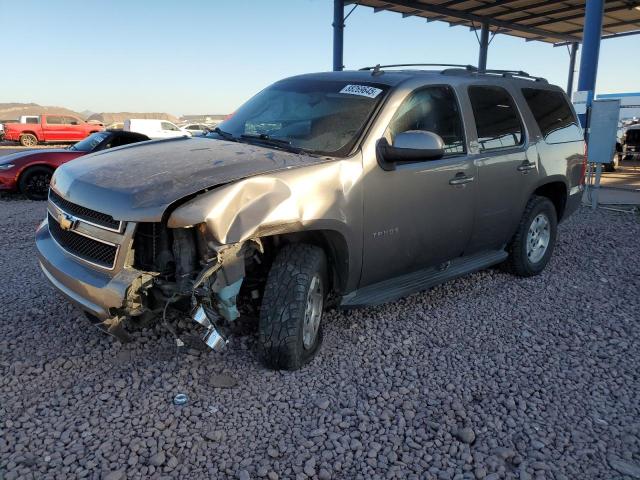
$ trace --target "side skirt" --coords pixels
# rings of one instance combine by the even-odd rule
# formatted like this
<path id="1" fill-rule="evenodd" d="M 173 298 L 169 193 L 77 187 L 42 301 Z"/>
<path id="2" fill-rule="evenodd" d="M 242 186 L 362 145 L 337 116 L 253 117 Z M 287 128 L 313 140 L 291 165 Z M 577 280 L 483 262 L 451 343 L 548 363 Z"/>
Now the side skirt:
<path id="1" fill-rule="evenodd" d="M 440 284 L 491 266 L 503 262 L 509 255 L 503 250 L 480 253 L 452 260 L 446 268 L 438 267 L 431 267 L 389 279 L 364 287 L 342 297 L 339 307 L 348 308 L 377 305 L 396 300 L 405 296 L 428 289 Z"/>

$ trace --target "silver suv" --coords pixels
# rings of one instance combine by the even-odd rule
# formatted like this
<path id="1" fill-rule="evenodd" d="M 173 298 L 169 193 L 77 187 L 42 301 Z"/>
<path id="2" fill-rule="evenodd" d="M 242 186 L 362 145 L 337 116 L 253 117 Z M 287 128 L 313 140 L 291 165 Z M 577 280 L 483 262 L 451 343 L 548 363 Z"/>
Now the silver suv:
<path id="1" fill-rule="evenodd" d="M 580 204 L 585 168 L 583 136 L 570 103 L 561 89 L 522 72 L 493 71 L 481 74 L 469 67 L 440 70 L 398 70 L 379 66 L 363 70 L 302 75 L 282 80 L 261 91 L 205 138 L 182 138 L 145 142 L 88 156 L 60 167 L 52 179 L 46 220 L 38 228 L 36 239 L 42 271 L 54 286 L 83 309 L 94 324 L 125 342 L 132 327 L 162 321 L 169 306 L 190 315 L 207 346 L 220 351 L 242 318 L 257 321 L 261 358 L 272 368 L 297 369 L 314 356 L 322 340 L 322 313 L 330 302 L 343 308 L 381 304 L 498 263 L 520 277 L 540 274 L 552 255 L 559 221 L 569 216 Z M 165 321 L 174 335 L 182 334 Z"/>

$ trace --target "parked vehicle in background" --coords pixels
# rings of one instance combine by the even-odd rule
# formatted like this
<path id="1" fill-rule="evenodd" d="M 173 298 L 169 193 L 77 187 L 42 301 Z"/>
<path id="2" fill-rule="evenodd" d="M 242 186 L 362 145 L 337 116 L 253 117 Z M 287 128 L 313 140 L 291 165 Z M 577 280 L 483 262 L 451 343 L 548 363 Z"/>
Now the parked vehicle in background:
<path id="1" fill-rule="evenodd" d="M 393 70 L 378 66 L 368 71 L 343 71 L 298 76 L 279 81 L 250 99 L 207 137 L 148 143 L 135 148 L 106 152 L 63 166 L 53 176 L 47 216 L 35 235 L 40 264 L 51 284 L 86 311 L 94 325 L 124 340 L 130 338 L 125 326 L 162 320 L 168 306 L 182 306 L 203 329 L 203 341 L 216 351 L 224 346 L 239 317 L 253 317 L 258 324 L 258 348 L 263 361 L 273 369 L 297 369 L 312 358 L 321 344 L 323 312 L 328 294 L 343 308 L 384 303 L 501 262 L 513 274 L 524 277 L 540 274 L 550 260 L 556 240 L 558 222 L 570 216 L 581 204 L 586 164 L 583 134 L 564 90 L 521 72 L 490 71 L 483 75 L 469 67 L 439 71 Z"/>
<path id="2" fill-rule="evenodd" d="M 633 125 L 627 128 L 623 136 L 622 143 L 622 155 L 623 159 L 627 160 L 640 159 L 640 125 Z"/>
<path id="3" fill-rule="evenodd" d="M 180 127 L 183 131 L 187 131 L 193 136 L 203 136 L 209 133 L 215 127 L 210 127 L 204 124 L 187 124 Z"/>
<path id="4" fill-rule="evenodd" d="M 191 136 L 191 133 L 183 130 L 171 122 L 166 120 L 148 119 L 126 119 L 122 128 L 126 131 L 137 132 L 147 136 L 151 139 L 158 139 Z"/>
<path id="5" fill-rule="evenodd" d="M 40 123 L 40 119 L 39 116 L 35 115 L 24 115 L 19 117 L 18 122 L 18 123 L 29 124 L 36 124 Z"/>
<path id="6" fill-rule="evenodd" d="M 20 192 L 33 200 L 42 200 L 46 199 L 51 177 L 55 169 L 67 162 L 90 153 L 143 141 L 150 139 L 144 135 L 133 132 L 111 131 L 102 131 L 93 134 L 79 142 L 65 149 L 41 149 L 24 151 L 0 157 L 0 191 L 15 192 Z"/>
<path id="7" fill-rule="evenodd" d="M 31 123 L 30 119 L 28 123 L 9 123 L 4 125 L 5 131 L 5 140 L 20 142 L 21 146 L 30 147 L 36 146 L 38 143 L 61 142 L 76 142 L 94 133 L 105 129 L 100 124 L 89 124 L 76 117 L 65 115 L 47 115 L 37 116 L 37 123 Z"/>

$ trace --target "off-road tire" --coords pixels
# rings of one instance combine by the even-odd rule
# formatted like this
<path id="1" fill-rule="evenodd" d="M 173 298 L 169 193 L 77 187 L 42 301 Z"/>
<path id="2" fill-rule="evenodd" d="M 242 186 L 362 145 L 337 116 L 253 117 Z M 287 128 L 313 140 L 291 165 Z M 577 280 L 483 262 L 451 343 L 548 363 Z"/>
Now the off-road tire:
<path id="1" fill-rule="evenodd" d="M 317 351 L 322 341 L 322 323 L 321 319 L 313 344 L 305 349 L 303 337 L 303 330 L 308 296 L 314 276 L 319 276 L 325 299 L 328 288 L 326 256 L 321 248 L 307 244 L 292 244 L 284 247 L 277 255 L 272 265 L 266 284 L 260 313 L 259 328 L 259 350 L 261 359 L 266 366 L 273 369 L 295 370 L 300 368 L 312 358 Z"/>
<path id="2" fill-rule="evenodd" d="M 22 173 L 19 178 L 18 185 L 19 191 L 31 200 L 46 200 L 48 196 L 49 183 L 53 172 L 51 168 L 43 166 L 35 166 L 29 168 Z"/>
<path id="3" fill-rule="evenodd" d="M 38 140 L 36 136 L 32 134 L 24 134 L 19 137 L 19 142 L 22 146 L 27 147 L 32 147 L 37 146 L 38 142 Z"/>
<path id="4" fill-rule="evenodd" d="M 507 251 L 509 256 L 504 264 L 505 269 L 515 275 L 523 277 L 528 277 L 540 274 L 544 269 L 549 261 L 553 252 L 557 235 L 557 213 L 554 205 L 548 198 L 534 195 L 529 201 L 522 216 L 516 232 L 507 247 Z M 544 213 L 547 217 L 549 221 L 550 239 L 546 250 L 541 259 L 534 263 L 531 262 L 527 255 L 527 247 L 526 245 L 529 229 L 533 221 L 540 213 Z"/>

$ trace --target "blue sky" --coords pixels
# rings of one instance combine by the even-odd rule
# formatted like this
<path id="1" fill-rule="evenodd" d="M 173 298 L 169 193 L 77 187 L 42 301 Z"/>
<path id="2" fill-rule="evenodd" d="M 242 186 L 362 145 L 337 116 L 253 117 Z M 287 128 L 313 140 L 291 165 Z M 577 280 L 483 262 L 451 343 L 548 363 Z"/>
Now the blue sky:
<path id="1" fill-rule="evenodd" d="M 280 78 L 299 73 L 329 70 L 332 64 L 332 0 L 135 0 L 111 0 L 104 2 L 81 0 L 0 0 L 0 29 L 4 50 L 3 68 L 0 77 L 0 102 L 27 102 L 63 106 L 79 111 L 166 111 L 174 114 L 227 113 L 268 84 Z M 370 8 L 358 7 L 348 19 L 345 34 L 345 66 L 353 68 L 380 63 L 427 62 L 477 64 L 477 38 L 467 29 L 386 12 L 374 13 Z M 488 62 L 490 68 L 523 69 L 565 87 L 569 57 L 567 49 L 498 34 L 490 47 Z M 640 91 L 640 64 L 635 60 L 640 46 L 640 36 L 603 41 L 597 89 L 599 93 Z"/>

